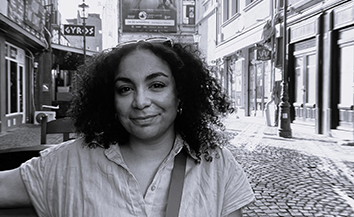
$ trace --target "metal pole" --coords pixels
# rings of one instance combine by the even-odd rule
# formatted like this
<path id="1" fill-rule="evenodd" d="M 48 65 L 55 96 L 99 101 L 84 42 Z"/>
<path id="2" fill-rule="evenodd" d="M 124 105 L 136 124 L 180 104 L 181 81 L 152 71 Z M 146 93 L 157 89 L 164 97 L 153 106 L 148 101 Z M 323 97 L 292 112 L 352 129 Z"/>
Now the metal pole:
<path id="1" fill-rule="evenodd" d="M 278 136 L 287 138 L 291 138 L 292 134 L 290 124 L 290 105 L 288 101 L 289 100 L 288 91 L 288 85 L 287 78 L 288 80 L 287 67 L 287 58 L 288 60 L 287 48 L 287 0 L 283 0 L 283 14 L 284 12 L 283 21 L 283 62 L 282 60 L 283 67 L 282 92 L 281 97 L 281 101 L 279 107 L 279 119 Z"/>
<path id="2" fill-rule="evenodd" d="M 273 64 L 274 58 L 273 56 L 274 52 L 274 46 L 275 32 L 273 32 L 273 35 L 271 37 L 271 80 L 270 84 L 271 88 L 271 93 L 273 89 L 272 87 L 274 86 L 275 77 L 274 62 Z M 271 25 L 272 31 L 275 31 L 274 13 L 274 0 L 272 0 L 270 1 L 271 15 Z"/>
<path id="3" fill-rule="evenodd" d="M 83 35 L 83 46 L 84 58 L 84 62 L 85 64 L 86 56 L 86 22 L 85 11 L 85 7 L 83 7 L 83 16 L 84 14 L 83 21 L 83 32 L 84 30 Z"/>

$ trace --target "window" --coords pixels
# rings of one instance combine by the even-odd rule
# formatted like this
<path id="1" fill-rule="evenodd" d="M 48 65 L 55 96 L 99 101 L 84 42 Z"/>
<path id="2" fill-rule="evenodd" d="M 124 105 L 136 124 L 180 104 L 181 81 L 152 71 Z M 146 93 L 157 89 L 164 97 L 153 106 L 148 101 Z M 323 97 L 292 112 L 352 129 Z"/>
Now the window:
<path id="1" fill-rule="evenodd" d="M 250 4 L 256 0 L 246 0 L 246 6 Z"/>
<path id="2" fill-rule="evenodd" d="M 5 100 L 6 104 L 6 114 L 23 113 L 25 108 L 25 73 L 23 57 L 24 57 L 24 52 L 23 50 L 7 44 L 5 48 L 6 53 L 5 57 L 6 79 L 6 96 Z"/>
<path id="3" fill-rule="evenodd" d="M 239 11 L 239 6 L 238 1 L 240 0 L 223 0 L 223 20 L 224 22 L 231 18 L 234 15 Z"/>

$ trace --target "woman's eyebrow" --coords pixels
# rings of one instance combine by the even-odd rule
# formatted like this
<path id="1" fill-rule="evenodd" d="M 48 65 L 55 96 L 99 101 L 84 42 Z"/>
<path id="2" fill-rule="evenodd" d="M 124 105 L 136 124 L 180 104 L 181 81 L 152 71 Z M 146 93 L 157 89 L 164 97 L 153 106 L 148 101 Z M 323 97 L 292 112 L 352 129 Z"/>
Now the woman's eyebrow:
<path id="1" fill-rule="evenodd" d="M 160 72 L 155 72 L 157 73 L 153 73 L 149 75 L 145 78 L 146 81 L 151 80 L 155 78 L 163 76 L 164 77 L 168 78 L 168 75 L 164 74 L 166 73 Z M 121 81 L 127 83 L 133 83 L 131 79 L 124 77 L 117 77 L 116 79 L 115 77 L 114 83 L 118 82 L 116 81 Z"/>
<path id="2" fill-rule="evenodd" d="M 145 80 L 151 80 L 158 77 L 162 76 L 168 78 L 168 75 L 164 74 L 166 73 L 160 72 L 155 72 L 157 73 L 153 73 L 147 76 Z"/>
<path id="3" fill-rule="evenodd" d="M 114 81 L 115 84 L 117 81 L 121 81 L 127 83 L 132 83 L 132 82 L 129 78 L 123 77 L 117 77 Z"/>

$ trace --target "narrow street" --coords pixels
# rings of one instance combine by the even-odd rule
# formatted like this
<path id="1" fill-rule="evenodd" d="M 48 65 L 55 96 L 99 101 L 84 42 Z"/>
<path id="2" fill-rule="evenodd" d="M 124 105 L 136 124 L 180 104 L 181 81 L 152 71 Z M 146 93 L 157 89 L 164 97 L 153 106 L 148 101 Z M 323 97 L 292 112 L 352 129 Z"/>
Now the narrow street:
<path id="1" fill-rule="evenodd" d="M 313 130 L 302 126 L 292 126 L 293 137 L 288 139 L 277 136 L 277 127 L 268 127 L 261 121 L 253 121 L 262 118 L 256 117 L 248 117 L 240 118 L 232 117 L 225 120 L 227 131 L 233 138 L 229 148 L 235 156 L 237 161 L 241 164 L 248 176 L 256 197 L 256 201 L 244 210 L 244 216 L 344 216 L 354 216 L 354 146 L 339 145 L 336 139 L 313 134 Z"/>
<path id="2" fill-rule="evenodd" d="M 245 170 L 250 181 L 256 197 L 256 201 L 244 209 L 244 217 L 294 216 L 349 217 L 354 216 L 354 146 L 340 144 L 337 139 L 314 134 L 314 129 L 296 124 L 291 124 L 292 132 L 292 138 L 282 138 L 277 135 L 277 127 L 267 127 L 263 117 L 238 117 L 234 114 L 224 120 L 226 131 L 232 138 L 228 147 Z M 40 141 L 40 126 L 27 124 L 0 135 L 0 149 L 38 145 Z M 61 141 L 61 135 L 48 135 L 48 140 L 52 143 L 57 143 Z"/>

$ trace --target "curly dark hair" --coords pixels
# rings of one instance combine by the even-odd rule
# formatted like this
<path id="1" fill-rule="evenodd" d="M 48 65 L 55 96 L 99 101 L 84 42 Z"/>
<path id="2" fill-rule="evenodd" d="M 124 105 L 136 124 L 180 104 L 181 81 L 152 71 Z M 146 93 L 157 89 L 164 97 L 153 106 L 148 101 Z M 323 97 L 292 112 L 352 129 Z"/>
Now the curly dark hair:
<path id="1" fill-rule="evenodd" d="M 94 57 L 83 66 L 80 67 L 75 80 L 75 89 L 69 113 L 73 119 L 77 133 L 82 134 L 89 147 L 94 148 L 100 145 L 107 149 L 111 145 L 126 143 L 129 137 L 129 134 L 115 117 L 116 113 L 114 103 L 114 75 L 122 58 L 126 56 L 133 51 L 139 49 L 145 49 L 149 50 L 168 64 L 174 77 L 176 84 L 177 93 L 182 105 L 182 114 L 176 116 L 175 127 L 176 131 L 189 145 L 192 152 L 195 152 L 198 158 L 203 154 L 208 161 L 212 161 L 212 153 L 216 152 L 216 147 L 223 146 L 228 140 L 224 133 L 224 126 L 221 121 L 221 117 L 233 112 L 233 109 L 217 80 L 211 76 L 212 73 L 207 65 L 201 57 L 200 52 L 192 45 L 188 45 L 177 43 L 172 46 L 168 46 L 161 43 L 137 42 L 103 52 Z"/>

